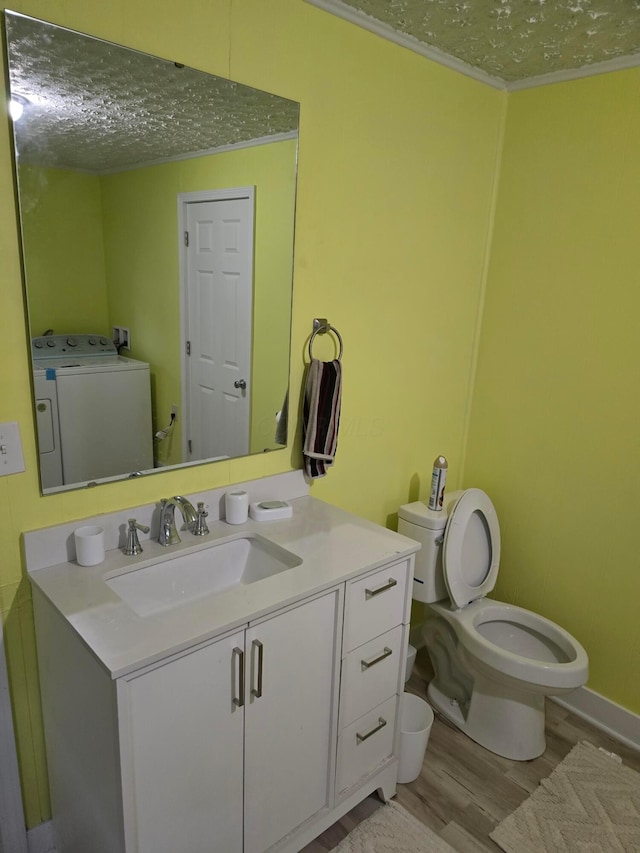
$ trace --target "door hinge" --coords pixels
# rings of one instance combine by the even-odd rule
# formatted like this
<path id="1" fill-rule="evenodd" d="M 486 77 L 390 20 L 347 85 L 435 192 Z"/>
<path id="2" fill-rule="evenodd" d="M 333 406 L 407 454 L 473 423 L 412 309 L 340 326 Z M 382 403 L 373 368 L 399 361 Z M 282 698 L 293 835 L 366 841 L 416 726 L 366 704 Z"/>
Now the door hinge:
<path id="1" fill-rule="evenodd" d="M 190 438 L 187 443 L 188 443 L 188 451 L 190 455 L 192 452 L 192 442 Z"/>
<path id="2" fill-rule="evenodd" d="M 189 245 L 189 233 L 188 231 L 184 231 L 184 244 L 187 248 Z"/>
<path id="3" fill-rule="evenodd" d="M 191 355 L 191 343 L 190 341 L 186 341 L 186 355 L 189 356 Z"/>

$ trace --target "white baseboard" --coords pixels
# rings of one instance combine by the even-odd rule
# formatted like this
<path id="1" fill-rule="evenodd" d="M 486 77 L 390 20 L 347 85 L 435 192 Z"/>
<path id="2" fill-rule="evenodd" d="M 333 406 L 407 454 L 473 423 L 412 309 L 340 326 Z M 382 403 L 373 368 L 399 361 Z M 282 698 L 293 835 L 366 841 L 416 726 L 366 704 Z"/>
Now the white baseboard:
<path id="1" fill-rule="evenodd" d="M 555 702 L 623 743 L 630 748 L 640 751 L 640 715 L 634 713 L 586 687 L 582 687 L 563 697 L 552 697 Z"/>
<path id="2" fill-rule="evenodd" d="M 55 841 L 52 821 L 47 821 L 27 831 L 27 840 L 29 853 L 56 853 Z"/>

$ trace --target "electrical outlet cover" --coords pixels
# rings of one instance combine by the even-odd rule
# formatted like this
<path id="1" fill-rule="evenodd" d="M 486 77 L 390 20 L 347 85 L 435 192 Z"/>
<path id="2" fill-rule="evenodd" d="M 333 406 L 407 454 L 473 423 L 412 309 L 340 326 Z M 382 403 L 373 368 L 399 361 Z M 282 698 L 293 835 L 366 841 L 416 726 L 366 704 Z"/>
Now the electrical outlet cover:
<path id="1" fill-rule="evenodd" d="M 9 422 L 0 424 L 0 476 L 23 472 L 25 471 L 24 459 L 20 436 L 19 425 L 17 422 Z"/>

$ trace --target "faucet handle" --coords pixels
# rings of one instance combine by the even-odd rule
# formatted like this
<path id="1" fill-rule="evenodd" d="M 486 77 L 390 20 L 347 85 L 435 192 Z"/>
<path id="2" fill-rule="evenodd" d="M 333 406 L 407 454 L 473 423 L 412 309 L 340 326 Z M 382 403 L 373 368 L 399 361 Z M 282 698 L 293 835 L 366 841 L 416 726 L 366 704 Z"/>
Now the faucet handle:
<path id="1" fill-rule="evenodd" d="M 143 549 L 139 541 L 137 530 L 139 530 L 145 533 L 150 531 L 149 527 L 138 523 L 135 518 L 130 518 L 128 521 L 127 540 L 124 552 L 126 556 L 133 556 L 142 553 Z"/>
<path id="2" fill-rule="evenodd" d="M 192 531 L 195 536 L 203 536 L 209 534 L 209 529 L 205 520 L 209 514 L 205 510 L 203 502 L 198 502 L 197 507 L 197 519 Z"/>

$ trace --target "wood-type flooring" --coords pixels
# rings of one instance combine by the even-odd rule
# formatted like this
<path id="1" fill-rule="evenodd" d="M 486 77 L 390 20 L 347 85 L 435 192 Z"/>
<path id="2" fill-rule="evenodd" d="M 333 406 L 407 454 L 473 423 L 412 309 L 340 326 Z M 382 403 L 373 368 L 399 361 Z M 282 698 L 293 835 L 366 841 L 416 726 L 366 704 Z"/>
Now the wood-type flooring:
<path id="1" fill-rule="evenodd" d="M 501 849 L 488 837 L 494 828 L 523 802 L 552 771 L 579 741 L 585 740 L 596 746 L 618 754 L 626 765 L 640 772 L 640 752 L 634 751 L 552 701 L 547 701 L 546 720 L 546 751 L 539 758 L 526 762 L 517 762 L 497 756 L 476 744 L 438 715 L 434 720 L 420 776 L 412 783 L 397 786 L 397 801 L 434 832 L 445 840 L 459 853 L 498 853 Z M 334 848 L 358 823 L 382 805 L 377 796 L 373 794 L 303 849 L 303 853 L 323 853 Z M 414 671 L 406 689 L 425 697 L 427 683 L 432 674 L 426 650 L 420 650 Z"/>

